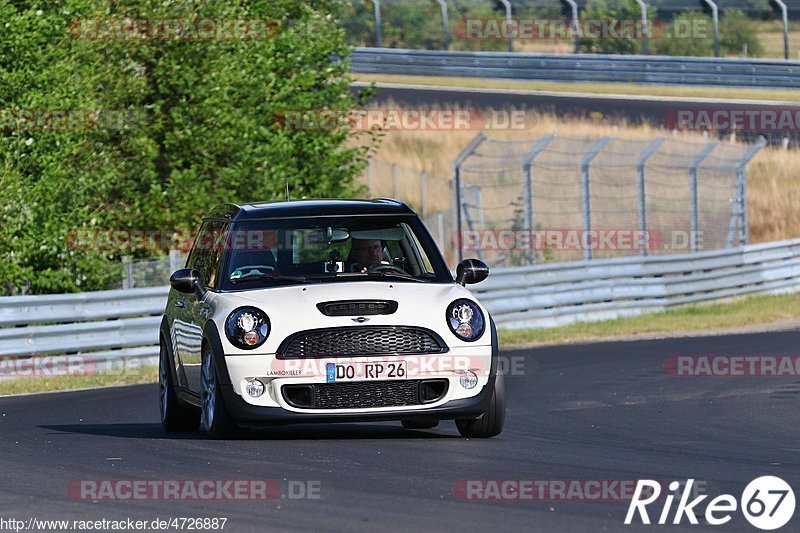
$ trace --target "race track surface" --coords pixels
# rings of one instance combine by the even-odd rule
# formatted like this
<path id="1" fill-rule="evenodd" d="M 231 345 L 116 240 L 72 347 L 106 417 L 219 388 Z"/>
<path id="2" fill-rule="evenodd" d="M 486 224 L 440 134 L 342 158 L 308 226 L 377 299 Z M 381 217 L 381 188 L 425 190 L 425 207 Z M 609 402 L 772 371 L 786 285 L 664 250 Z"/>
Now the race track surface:
<path id="1" fill-rule="evenodd" d="M 490 531 L 589 531 L 684 530 L 755 531 L 738 512 L 725 527 L 695 526 L 624 526 L 628 501 L 465 501 L 454 496 L 453 486 L 460 480 L 632 480 L 651 478 L 665 481 L 701 479 L 711 497 L 728 492 L 738 497 L 749 481 L 762 475 L 777 475 L 800 489 L 800 381 L 797 377 L 691 378 L 671 376 L 662 366 L 671 355 L 797 355 L 799 331 L 776 333 L 567 346 L 503 352 L 507 368 L 517 375 L 507 377 L 508 414 L 505 433 L 491 440 L 461 440 L 452 422 L 443 422 L 437 430 L 408 431 L 393 423 L 273 427 L 232 441 L 209 441 L 196 434 L 164 434 L 158 422 L 158 388 L 154 385 L 0 399 L 0 453 L 3 463 L 0 491 L 0 517 L 107 520 L 125 518 L 228 517 L 225 531 L 305 530 L 334 531 L 417 530 Z M 252 501 L 83 501 L 68 493 L 69 482 L 90 479 L 139 480 L 274 479 L 283 487 L 289 480 L 319 482 L 319 499 Z M 799 530 L 797 516 L 783 530 Z"/>
<path id="2" fill-rule="evenodd" d="M 655 127 L 675 127 L 678 112 L 687 111 L 691 113 L 721 111 L 766 111 L 799 110 L 800 105 L 793 103 L 713 100 L 700 98 L 682 98 L 581 94 L 581 84 L 575 84 L 575 94 L 550 92 L 483 89 L 471 89 L 391 84 L 377 84 L 377 91 L 370 105 L 397 105 L 413 108 L 434 109 L 455 106 L 461 109 L 495 110 L 508 109 L 532 110 L 544 113 L 550 113 L 562 118 L 602 118 L 612 123 L 623 121 L 633 124 L 645 123 Z M 751 141 L 763 134 L 770 142 L 779 142 L 786 136 L 796 143 L 800 138 L 798 131 L 738 131 L 738 138 Z M 353 92 L 360 92 L 368 84 L 361 82 L 350 87 Z"/>

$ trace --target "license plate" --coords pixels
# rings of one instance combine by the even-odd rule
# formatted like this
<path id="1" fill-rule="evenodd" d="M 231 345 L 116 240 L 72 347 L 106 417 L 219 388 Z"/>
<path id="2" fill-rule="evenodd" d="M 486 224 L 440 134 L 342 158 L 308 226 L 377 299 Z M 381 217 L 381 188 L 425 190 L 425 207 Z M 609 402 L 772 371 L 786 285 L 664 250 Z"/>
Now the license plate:
<path id="1" fill-rule="evenodd" d="M 327 363 L 326 368 L 326 382 L 332 382 L 360 381 L 383 380 L 400 380 L 407 379 L 407 366 L 406 361 L 397 361 L 395 362 L 369 362 L 346 364 Z"/>

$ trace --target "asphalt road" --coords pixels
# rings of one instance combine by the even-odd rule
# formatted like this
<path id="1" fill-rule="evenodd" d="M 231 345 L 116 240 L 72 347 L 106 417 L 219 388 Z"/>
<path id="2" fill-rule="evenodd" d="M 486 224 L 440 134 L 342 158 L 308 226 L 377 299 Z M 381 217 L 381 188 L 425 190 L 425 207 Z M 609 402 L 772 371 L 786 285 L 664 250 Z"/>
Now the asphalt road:
<path id="1" fill-rule="evenodd" d="M 778 475 L 800 490 L 800 381 L 796 378 L 688 378 L 671 376 L 662 368 L 669 355 L 797 354 L 798 331 L 721 337 L 643 341 L 546 348 L 503 353 L 517 375 L 507 378 L 508 414 L 505 433 L 491 440 L 461 440 L 451 421 L 432 431 L 410 431 L 391 423 L 277 427 L 233 441 L 208 441 L 195 434 L 164 435 L 158 422 L 156 385 L 0 399 L 0 518 L 116 519 L 129 518 L 144 520 L 175 517 L 228 517 L 225 531 L 302 530 L 359 531 L 391 530 L 518 531 L 592 531 L 673 530 L 675 526 L 623 526 L 628 501 L 464 501 L 454 497 L 453 486 L 460 480 L 632 480 L 650 478 L 666 481 L 694 478 L 703 482 L 710 496 L 729 492 L 738 498 L 748 481 L 763 475 Z M 67 494 L 70 481 L 89 479 L 144 480 L 276 479 L 283 488 L 289 480 L 318 482 L 320 499 L 252 501 L 82 501 Z M 682 529 L 755 531 L 738 512 L 724 528 L 683 524 Z M 797 530 L 800 518 L 796 516 L 783 530 Z"/>
<path id="2" fill-rule="evenodd" d="M 550 113 L 563 118 L 582 117 L 600 118 L 613 122 L 625 121 L 631 124 L 647 123 L 656 127 L 674 127 L 678 111 L 689 111 L 695 114 L 700 111 L 711 112 L 718 110 L 732 111 L 799 110 L 800 106 L 796 103 L 737 101 L 696 98 L 678 98 L 581 94 L 581 84 L 575 84 L 575 94 L 546 92 L 436 87 L 406 86 L 391 84 L 378 84 L 377 92 L 372 101 L 372 105 L 387 105 L 391 102 L 405 107 L 444 108 L 450 105 L 481 110 L 492 109 L 499 110 L 508 109 L 533 110 L 544 113 Z M 796 142 L 800 137 L 796 131 L 780 132 L 758 131 L 753 132 L 739 131 L 739 138 L 753 139 L 762 134 L 772 142 L 780 142 L 782 138 L 787 136 Z M 364 83 L 353 84 L 352 90 L 358 92 L 364 87 Z"/>

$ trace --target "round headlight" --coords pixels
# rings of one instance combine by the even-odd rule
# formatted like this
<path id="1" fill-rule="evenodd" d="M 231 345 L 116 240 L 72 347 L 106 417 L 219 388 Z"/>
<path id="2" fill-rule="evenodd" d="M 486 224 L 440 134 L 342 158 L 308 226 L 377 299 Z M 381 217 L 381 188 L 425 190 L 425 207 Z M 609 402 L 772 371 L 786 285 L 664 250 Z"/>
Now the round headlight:
<path id="1" fill-rule="evenodd" d="M 485 322 L 483 314 L 480 308 L 472 301 L 465 299 L 459 299 L 450 304 L 447 310 L 447 319 L 448 325 L 453 334 L 462 340 L 469 342 L 478 340 L 483 334 L 485 330 Z"/>
<path id="2" fill-rule="evenodd" d="M 226 321 L 226 335 L 229 341 L 235 346 L 242 349 L 253 349 L 262 345 L 265 341 L 269 334 L 270 328 L 270 324 L 268 316 L 262 311 L 254 307 L 242 307 L 233 311 L 228 317 Z"/>

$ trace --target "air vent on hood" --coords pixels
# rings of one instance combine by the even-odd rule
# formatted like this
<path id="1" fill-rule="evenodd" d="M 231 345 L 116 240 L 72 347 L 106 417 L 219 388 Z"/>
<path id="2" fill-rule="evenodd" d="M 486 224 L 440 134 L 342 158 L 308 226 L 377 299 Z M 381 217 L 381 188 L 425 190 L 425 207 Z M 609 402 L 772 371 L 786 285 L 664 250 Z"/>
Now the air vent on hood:
<path id="1" fill-rule="evenodd" d="M 328 316 L 353 316 L 384 315 L 393 314 L 397 309 L 398 305 L 396 301 L 384 300 L 348 300 L 346 301 L 335 301 L 318 303 L 317 308 L 324 314 Z"/>

